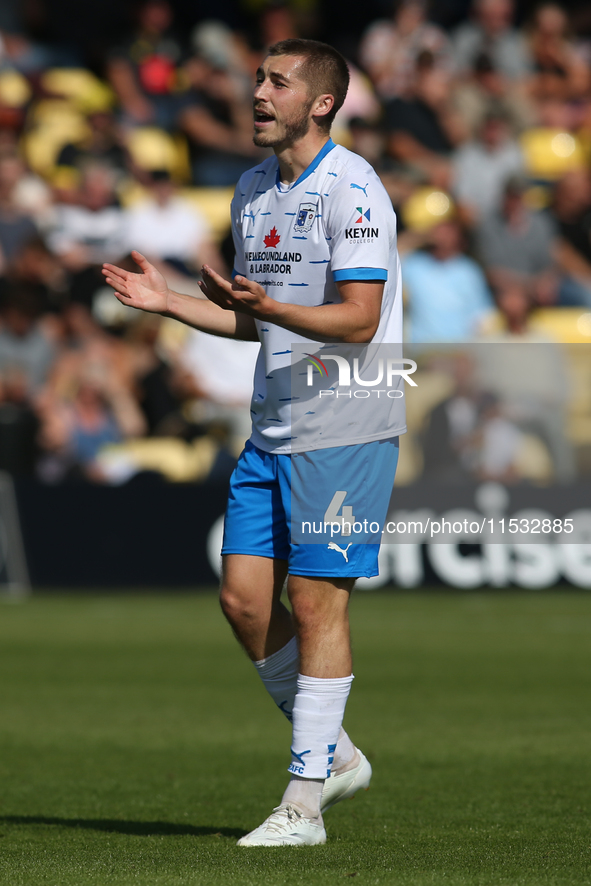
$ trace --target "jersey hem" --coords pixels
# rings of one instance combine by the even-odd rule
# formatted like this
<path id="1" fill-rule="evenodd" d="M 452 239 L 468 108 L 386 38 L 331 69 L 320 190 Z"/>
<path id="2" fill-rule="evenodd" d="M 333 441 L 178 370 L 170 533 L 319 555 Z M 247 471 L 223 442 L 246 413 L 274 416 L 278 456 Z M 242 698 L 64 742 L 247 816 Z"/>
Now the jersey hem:
<path id="1" fill-rule="evenodd" d="M 292 444 L 290 448 L 286 449 L 282 447 L 278 448 L 269 448 L 267 442 L 258 433 L 254 428 L 249 441 L 259 449 L 269 454 L 282 455 L 290 455 L 296 453 L 310 452 L 323 449 L 332 448 L 341 448 L 348 446 L 357 445 L 396 437 L 407 432 L 407 427 L 405 423 L 404 426 L 388 429 L 382 433 L 348 440 L 347 444 L 341 441 L 325 442 L 312 446 L 300 447 Z"/>

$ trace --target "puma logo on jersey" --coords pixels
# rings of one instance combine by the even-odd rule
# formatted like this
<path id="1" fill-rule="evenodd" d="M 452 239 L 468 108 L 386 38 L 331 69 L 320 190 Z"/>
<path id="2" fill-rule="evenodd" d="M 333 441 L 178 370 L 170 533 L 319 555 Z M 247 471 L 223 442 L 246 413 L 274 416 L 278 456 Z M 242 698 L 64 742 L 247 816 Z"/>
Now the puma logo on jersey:
<path id="1" fill-rule="evenodd" d="M 330 542 L 328 545 L 328 550 L 332 550 L 340 552 L 343 556 L 346 562 L 349 563 L 347 554 L 348 550 L 352 543 L 349 543 L 345 549 L 342 549 L 339 545 L 334 542 Z"/>
<path id="2" fill-rule="evenodd" d="M 365 186 L 361 186 L 355 183 L 350 183 L 350 188 L 353 189 L 357 189 L 362 190 L 366 198 L 367 196 L 366 190 L 367 188 L 369 183 L 365 183 L 367 184 Z"/>

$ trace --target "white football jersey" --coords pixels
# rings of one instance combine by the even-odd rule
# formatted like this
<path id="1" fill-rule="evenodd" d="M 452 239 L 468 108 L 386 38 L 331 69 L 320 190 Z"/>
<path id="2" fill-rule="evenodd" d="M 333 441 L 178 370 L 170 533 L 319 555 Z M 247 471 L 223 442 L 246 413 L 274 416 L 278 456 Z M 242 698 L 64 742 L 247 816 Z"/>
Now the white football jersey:
<path id="1" fill-rule="evenodd" d="M 329 140 L 303 174 L 289 187 L 280 183 L 277 158 L 273 156 L 240 177 L 232 203 L 232 225 L 236 253 L 235 272 L 261 284 L 270 296 L 279 302 L 312 306 L 341 302 L 336 282 L 355 280 L 384 280 L 381 320 L 372 343 L 400 343 L 402 339 L 402 296 L 399 260 L 396 247 L 396 223 L 391 201 L 374 169 L 362 158 Z M 316 433 L 292 435 L 292 356 L 295 345 L 300 353 L 307 344 L 310 351 L 318 351 L 319 343 L 267 322 L 255 320 L 262 346 L 255 371 L 252 407 L 252 443 L 266 452 L 285 453 L 359 443 L 394 436 L 405 431 L 404 398 L 387 402 L 385 408 L 375 409 L 362 421 L 346 421 L 356 411 L 359 416 L 359 404 L 344 397 L 338 401 L 339 421 L 335 421 L 335 402 L 326 406 L 327 422 L 316 421 Z M 343 428 L 349 426 L 354 433 L 343 436 Z"/>

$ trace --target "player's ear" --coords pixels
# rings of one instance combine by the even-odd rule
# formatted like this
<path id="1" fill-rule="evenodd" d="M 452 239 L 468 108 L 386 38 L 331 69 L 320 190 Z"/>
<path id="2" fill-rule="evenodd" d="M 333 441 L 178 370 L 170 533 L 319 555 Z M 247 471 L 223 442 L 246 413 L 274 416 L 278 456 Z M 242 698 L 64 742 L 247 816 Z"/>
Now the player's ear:
<path id="1" fill-rule="evenodd" d="M 324 94 L 317 97 L 314 102 L 312 110 L 312 116 L 317 117 L 326 116 L 332 109 L 334 105 L 334 97 L 329 94 Z"/>

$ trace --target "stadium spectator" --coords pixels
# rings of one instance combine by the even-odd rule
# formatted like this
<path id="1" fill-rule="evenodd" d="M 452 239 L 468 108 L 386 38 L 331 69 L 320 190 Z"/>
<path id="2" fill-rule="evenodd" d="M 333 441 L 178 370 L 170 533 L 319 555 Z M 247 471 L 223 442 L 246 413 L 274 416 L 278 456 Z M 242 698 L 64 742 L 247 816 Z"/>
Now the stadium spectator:
<path id="1" fill-rule="evenodd" d="M 577 171 L 573 170 L 561 179 L 555 186 L 551 213 L 558 226 L 557 257 L 557 264 L 563 275 L 560 286 L 560 304 L 583 305 L 591 306 L 591 183 L 588 171 Z"/>
<path id="2" fill-rule="evenodd" d="M 473 474 L 480 480 L 501 482 L 506 484 L 516 482 L 519 478 L 516 464 L 523 441 L 523 434 L 516 425 L 505 415 L 499 398 L 494 394 L 487 392 L 480 396 L 477 428 L 473 436 L 471 457 Z"/>
<path id="3" fill-rule="evenodd" d="M 128 391 L 134 391 L 134 370 L 133 348 L 125 341 L 106 332 L 94 319 L 85 305 L 73 302 L 63 308 L 61 316 L 62 324 L 60 351 L 53 365 L 47 387 L 48 394 L 58 399 L 68 396 L 75 381 L 82 376 L 87 366 L 93 367 L 91 375 L 116 378 L 117 386 Z"/>
<path id="4" fill-rule="evenodd" d="M 128 389 L 120 385 L 116 372 L 106 364 L 85 363 L 78 378 L 71 379 L 71 389 L 59 398 L 46 397 L 41 399 L 39 410 L 41 421 L 40 439 L 47 456 L 40 463 L 41 476 L 47 480 L 54 481 L 79 472 L 87 479 L 101 482 L 104 478 L 97 464 L 97 457 L 104 446 L 119 442 L 126 437 L 141 436 L 145 431 L 145 424 L 138 406 Z"/>
<path id="5" fill-rule="evenodd" d="M 133 387 L 137 394 L 138 404 L 143 414 L 147 427 L 147 431 L 150 436 L 176 436 L 187 429 L 187 421 L 179 416 L 185 401 L 185 387 L 179 384 L 179 371 L 171 362 L 163 359 L 158 343 L 163 318 L 156 315 L 143 314 L 137 317 L 127 330 L 126 339 L 131 346 L 134 381 Z"/>
<path id="6" fill-rule="evenodd" d="M 47 182 L 27 168 L 17 142 L 9 139 L 6 144 L 2 144 L 2 135 L 7 133 L 0 128 L 0 178 L 3 183 L 1 187 L 4 193 L 4 198 L 12 211 L 32 220 L 38 231 L 46 231 L 54 219 L 54 202 L 52 189 Z"/>
<path id="7" fill-rule="evenodd" d="M 453 161 L 452 191 L 457 201 L 472 222 L 498 211 L 500 207 L 506 180 L 523 172 L 523 156 L 519 145 L 510 137 L 506 120 L 501 115 L 489 115 L 483 123 L 478 139 L 460 146 L 454 154 Z"/>
<path id="8" fill-rule="evenodd" d="M 514 136 L 535 123 L 537 119 L 536 107 L 528 93 L 527 84 L 516 84 L 509 81 L 495 66 L 490 56 L 485 51 L 477 56 L 470 72 L 466 72 L 460 81 L 455 84 L 451 100 L 471 138 L 476 138 L 488 116 L 493 115 L 505 117 Z"/>
<path id="9" fill-rule="evenodd" d="M 81 271 L 99 263 L 109 257 L 120 257 L 125 251 L 123 245 L 123 216 L 115 194 L 115 177 L 110 167 L 95 163 L 85 167 L 76 204 L 61 203 L 57 208 L 56 226 L 47 239 L 51 249 L 59 256 L 66 267 L 74 272 Z"/>
<path id="10" fill-rule="evenodd" d="M 265 3 L 261 10 L 258 22 L 258 41 L 261 46 L 266 48 L 277 42 L 287 39 L 299 37 L 299 24 L 296 10 L 297 4 L 284 0 L 276 0 L 276 2 Z"/>
<path id="11" fill-rule="evenodd" d="M 498 311 L 497 319 L 500 323 L 500 328 L 495 331 L 484 333 L 479 340 L 490 343 L 545 344 L 555 341 L 551 336 L 532 325 L 532 314 L 535 308 L 535 303 L 527 281 L 517 275 L 504 277 L 501 284 L 496 287 L 494 293 L 495 301 Z"/>
<path id="12" fill-rule="evenodd" d="M 433 226 L 424 236 L 424 248 L 415 251 L 403 258 L 403 279 L 407 300 L 409 335 L 410 341 L 417 343 L 441 341 L 467 341 L 477 335 L 479 324 L 493 305 L 484 275 L 478 265 L 464 252 L 462 231 L 457 221 L 452 219 Z"/>
<path id="13" fill-rule="evenodd" d="M 460 351 L 448 357 L 437 359 L 436 372 L 452 375 L 455 390 L 433 409 L 422 437 L 425 466 L 425 476 L 438 482 L 455 483 L 473 482 L 477 480 L 494 480 L 507 483 L 519 480 L 516 463 L 524 435 L 503 413 L 502 405 L 498 397 L 482 388 L 478 383 L 475 361 L 469 353 Z"/>
<path id="14" fill-rule="evenodd" d="M 422 52 L 417 61 L 413 80 L 405 98 L 394 98 L 385 104 L 383 124 L 388 136 L 388 152 L 398 162 L 416 170 L 435 184 L 445 186 L 448 180 L 450 168 L 449 161 L 453 147 L 463 141 L 467 134 L 451 100 L 451 83 L 449 77 L 435 68 L 433 57 L 429 52 Z"/>
<path id="15" fill-rule="evenodd" d="M 524 197 L 526 183 L 522 178 L 514 177 L 506 183 L 500 211 L 483 219 L 475 228 L 477 253 L 494 287 L 503 286 L 507 280 L 520 276 L 530 289 L 537 304 L 544 305 L 554 304 L 558 298 L 558 277 L 553 256 L 556 239 L 554 226 L 550 218 L 540 212 L 534 212 L 527 207 Z"/>
<path id="16" fill-rule="evenodd" d="M 57 167 L 67 167 L 75 170 L 78 175 L 82 174 L 85 167 L 92 161 L 98 162 L 114 171 L 119 178 L 129 173 L 130 159 L 113 112 L 102 110 L 91 113 L 87 119 L 89 134 L 81 141 L 66 144 L 61 150 L 58 156 Z"/>
<path id="17" fill-rule="evenodd" d="M 573 448 L 566 434 L 566 415 L 567 399 L 565 394 L 569 389 L 566 366 L 562 350 L 548 335 L 533 328 L 530 322 L 534 302 L 524 281 L 515 276 L 512 280 L 505 279 L 496 293 L 496 300 L 504 325 L 500 331 L 482 337 L 483 345 L 477 349 L 480 382 L 485 389 L 493 392 L 502 402 L 504 416 L 511 421 L 522 431 L 535 434 L 544 442 L 552 459 L 555 477 L 559 482 L 570 483 L 576 474 Z"/>
<path id="18" fill-rule="evenodd" d="M 0 373 L 0 470 L 16 475 L 33 475 L 37 456 L 37 436 L 39 424 L 36 413 L 31 403 L 29 388 L 25 376 L 17 369 L 9 369 Z"/>
<path id="19" fill-rule="evenodd" d="M 194 275 L 203 262 L 222 271 L 224 267 L 218 248 L 214 244 L 207 222 L 189 202 L 177 193 L 168 173 L 164 170 L 152 172 L 150 183 L 150 196 L 125 212 L 123 222 L 124 251 L 138 250 L 153 260 L 160 260 L 173 264 L 177 271 L 187 275 Z"/>
<path id="20" fill-rule="evenodd" d="M 386 138 L 383 129 L 379 123 L 354 116 L 349 122 L 350 149 L 365 159 L 381 172 L 384 166 L 388 161 L 385 151 L 386 145 Z"/>
<path id="21" fill-rule="evenodd" d="M 206 56 L 196 55 L 188 61 L 185 68 L 191 87 L 190 95 L 180 117 L 180 125 L 189 137 L 190 143 L 192 175 L 194 184 L 204 186 L 225 186 L 234 185 L 241 175 L 263 156 L 252 140 L 252 112 L 250 94 L 250 84 L 241 68 L 229 67 L 229 60 L 221 56 L 214 61 Z"/>
<path id="22" fill-rule="evenodd" d="M 36 408 L 40 423 L 40 445 L 42 452 L 38 467 L 41 480 L 53 483 L 74 477 L 102 482 L 103 477 L 95 464 L 95 458 L 103 445 L 146 433 L 146 424 L 137 401 L 134 383 L 135 369 L 133 348 L 126 342 L 112 336 L 99 327 L 84 305 L 73 303 L 62 310 L 63 327 L 59 353 L 54 363 L 47 383 L 36 398 Z"/>
<path id="23" fill-rule="evenodd" d="M 348 60 L 348 66 L 350 78 L 350 87 L 343 105 L 335 117 L 335 130 L 336 138 L 346 142 L 351 138 L 350 129 L 350 123 L 352 119 L 361 119 L 370 122 L 376 122 L 381 118 L 382 108 L 371 82 L 363 72 Z"/>
<path id="24" fill-rule="evenodd" d="M 566 97 L 575 99 L 584 96 L 588 91 L 590 83 L 590 71 L 583 55 L 572 40 L 567 13 L 562 7 L 555 3 L 549 2 L 542 5 L 535 11 L 529 37 L 530 52 L 533 59 L 535 75 L 539 80 L 547 75 L 554 76 L 558 74 L 562 80 Z"/>
<path id="25" fill-rule="evenodd" d="M 238 455 L 250 433 L 251 419 L 250 406 L 255 366 L 259 350 L 259 343 L 235 341 L 209 335 L 196 330 L 191 330 L 179 358 L 180 362 L 193 378 L 195 392 L 199 397 L 196 414 L 203 423 L 220 422 L 228 427 L 232 441 L 232 448 Z"/>
<path id="26" fill-rule="evenodd" d="M 34 293 L 22 285 L 17 286 L 13 285 L 5 295 L 0 306 L 0 375 L 17 374 L 22 378 L 27 397 L 34 395 L 46 380 L 56 355 L 55 344 L 39 317 L 41 306 Z"/>
<path id="27" fill-rule="evenodd" d="M 478 419 L 478 401 L 480 394 L 476 385 L 474 360 L 466 352 L 459 352 L 443 360 L 439 359 L 432 370 L 439 374 L 449 375 L 453 380 L 454 388 L 451 394 L 438 404 L 430 413 L 421 437 L 425 478 L 438 482 L 453 483 L 469 482 L 474 462 L 471 455 L 473 437 L 476 430 Z"/>
<path id="28" fill-rule="evenodd" d="M 51 52 L 45 47 L 31 39 L 24 33 L 17 24 L 18 30 L 14 29 L 15 25 L 6 29 L 0 30 L 0 65 L 4 68 L 10 68 L 29 76 L 35 76 L 42 72 L 44 68 L 48 67 L 53 61 Z"/>
<path id="29" fill-rule="evenodd" d="M 489 56 L 495 69 L 511 81 L 518 81 L 525 78 L 532 70 L 532 61 L 527 43 L 523 35 L 512 26 L 514 8 L 512 0 L 474 0 L 472 10 L 473 14 L 472 19 L 459 25 L 453 35 L 453 59 L 459 73 L 465 75 L 472 69 L 478 56 L 484 52 Z"/>
<path id="30" fill-rule="evenodd" d="M 24 284 L 29 290 L 34 292 L 42 310 L 56 315 L 69 298 L 69 277 L 58 256 L 50 251 L 45 241 L 41 236 L 37 235 L 33 239 L 26 242 L 14 257 L 7 269 L 6 279 L 9 284 Z M 44 317 L 47 325 L 48 313 Z"/>
<path id="31" fill-rule="evenodd" d="M 16 189 L 23 172 L 22 163 L 16 155 L 10 154 L 0 158 L 0 274 L 4 273 L 8 265 L 26 243 L 37 235 L 37 228 L 30 214 L 23 211 L 19 206 L 15 198 Z"/>
<path id="32" fill-rule="evenodd" d="M 449 40 L 441 29 L 427 21 L 427 3 L 423 0 L 396 0 L 391 19 L 379 19 L 371 24 L 363 36 L 359 50 L 360 62 L 370 77 L 380 97 L 384 100 L 405 96 L 411 91 L 417 59 L 424 50 L 433 54 L 435 68 L 450 66 L 450 49 Z"/>
<path id="33" fill-rule="evenodd" d="M 154 125 L 167 130 L 174 129 L 184 100 L 180 75 L 180 66 L 183 59 L 183 47 L 172 29 L 173 21 L 173 10 L 168 0 L 143 0 L 138 11 L 137 28 L 130 40 L 112 51 L 107 64 L 107 75 L 120 103 L 123 113 L 123 122 L 127 125 Z"/>

